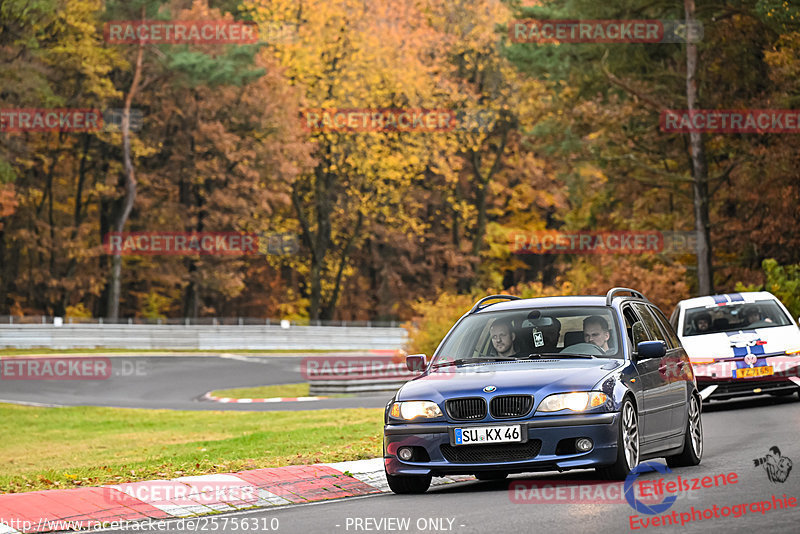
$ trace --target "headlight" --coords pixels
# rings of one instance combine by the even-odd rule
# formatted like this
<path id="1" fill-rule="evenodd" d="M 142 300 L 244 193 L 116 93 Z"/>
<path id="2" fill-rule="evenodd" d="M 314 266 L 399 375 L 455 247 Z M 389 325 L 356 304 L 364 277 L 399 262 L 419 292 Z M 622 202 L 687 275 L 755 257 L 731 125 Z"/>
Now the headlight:
<path id="1" fill-rule="evenodd" d="M 553 412 L 565 409 L 573 411 L 581 411 L 603 405 L 608 399 L 607 395 L 601 392 L 589 391 L 591 392 L 577 392 L 551 395 L 545 398 L 538 407 L 537 411 L 546 412 Z"/>
<path id="2" fill-rule="evenodd" d="M 394 402 L 390 410 L 390 415 L 395 418 L 409 420 L 419 417 L 426 418 L 432 418 L 441 417 L 442 413 L 439 407 L 436 403 L 429 401 L 403 401 L 399 402 Z"/>

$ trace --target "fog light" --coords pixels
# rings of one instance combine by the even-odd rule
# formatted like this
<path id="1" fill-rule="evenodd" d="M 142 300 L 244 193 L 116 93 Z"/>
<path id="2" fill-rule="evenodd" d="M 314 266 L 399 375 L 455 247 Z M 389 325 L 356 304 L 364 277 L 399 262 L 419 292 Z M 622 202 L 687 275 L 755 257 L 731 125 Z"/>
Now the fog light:
<path id="1" fill-rule="evenodd" d="M 585 438 L 581 438 L 576 441 L 576 449 L 580 452 L 584 452 L 588 451 L 592 448 L 593 444 L 592 440 Z"/>
<path id="2" fill-rule="evenodd" d="M 398 455 L 401 460 L 406 461 L 410 461 L 413 456 L 413 450 L 409 447 L 402 447 L 398 449 Z"/>

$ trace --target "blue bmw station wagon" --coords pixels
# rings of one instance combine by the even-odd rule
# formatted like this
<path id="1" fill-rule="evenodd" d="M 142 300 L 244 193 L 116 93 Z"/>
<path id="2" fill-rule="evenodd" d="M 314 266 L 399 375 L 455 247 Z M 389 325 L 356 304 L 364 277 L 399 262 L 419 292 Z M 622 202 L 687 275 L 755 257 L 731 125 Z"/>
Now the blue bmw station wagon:
<path id="1" fill-rule="evenodd" d="M 699 465 L 703 450 L 701 401 L 689 358 L 664 314 L 638 291 L 615 287 L 604 296 L 575 296 L 526 299 L 498 294 L 482 299 L 454 325 L 442 341 L 428 365 L 426 355 L 408 355 L 407 367 L 423 373 L 400 388 L 385 409 L 384 461 L 389 487 L 396 493 L 422 493 L 428 489 L 432 475 L 473 474 L 479 479 L 501 479 L 511 473 L 596 468 L 604 478 L 623 479 L 643 460 L 663 456 L 670 466 Z"/>

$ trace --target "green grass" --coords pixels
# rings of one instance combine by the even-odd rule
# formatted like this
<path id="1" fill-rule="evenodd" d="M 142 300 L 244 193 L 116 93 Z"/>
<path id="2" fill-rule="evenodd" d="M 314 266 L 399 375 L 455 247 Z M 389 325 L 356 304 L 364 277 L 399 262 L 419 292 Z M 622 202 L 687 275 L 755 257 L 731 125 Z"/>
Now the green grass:
<path id="1" fill-rule="evenodd" d="M 97 485 L 289 465 L 355 460 L 381 456 L 382 409 L 360 409 L 281 412 L 240 412 L 145 410 L 92 407 L 45 408 L 0 404 L 0 435 L 5 436 L 0 449 L 0 493 L 6 493 Z"/>
<path id="2" fill-rule="evenodd" d="M 254 399 L 280 397 L 304 397 L 310 395 L 310 388 L 308 383 L 299 383 L 295 384 L 285 384 L 243 388 L 236 388 L 211 391 L 211 396 L 241 399 Z M 337 394 L 327 394 L 326 397 L 349 397 L 353 395 Z"/>
<path id="3" fill-rule="evenodd" d="M 128 349 L 95 348 L 77 349 L 64 349 L 32 348 L 30 349 L 0 349 L 0 356 L 24 355 L 33 354 L 101 354 L 124 353 L 161 354 L 182 353 L 191 353 L 215 355 L 223 353 L 244 354 L 277 354 L 294 353 L 298 354 L 309 353 L 350 352 L 365 352 L 357 350 L 338 350 L 334 351 L 322 349 L 298 349 L 246 350 L 212 351 L 196 349 L 175 350 L 161 349 L 138 349 L 134 350 Z"/>

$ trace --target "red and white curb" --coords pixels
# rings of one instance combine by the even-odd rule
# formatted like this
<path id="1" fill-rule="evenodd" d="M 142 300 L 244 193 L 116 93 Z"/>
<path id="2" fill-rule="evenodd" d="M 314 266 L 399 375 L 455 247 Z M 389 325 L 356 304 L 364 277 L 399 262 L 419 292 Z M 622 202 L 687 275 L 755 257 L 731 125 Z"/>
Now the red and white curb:
<path id="1" fill-rule="evenodd" d="M 194 476 L 94 487 L 0 495 L 0 534 L 11 534 L 92 528 L 96 529 L 105 524 L 155 519 L 181 518 L 246 509 L 296 504 L 387 492 L 388 488 L 381 458 L 371 460 L 250 470 L 235 473 Z M 432 486 L 474 479 L 470 476 L 433 478 Z"/>
<path id="2" fill-rule="evenodd" d="M 266 403 L 289 402 L 296 402 L 315 401 L 329 398 L 322 396 L 286 397 L 258 398 L 237 398 L 219 397 L 211 395 L 210 392 L 203 395 L 202 399 L 209 401 L 223 403 Z"/>

